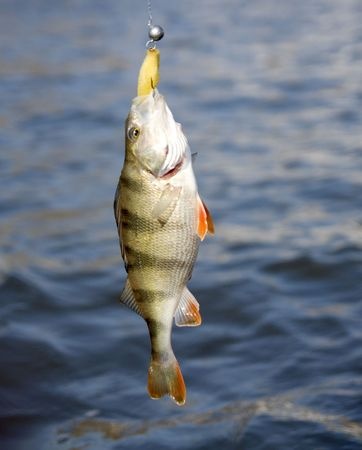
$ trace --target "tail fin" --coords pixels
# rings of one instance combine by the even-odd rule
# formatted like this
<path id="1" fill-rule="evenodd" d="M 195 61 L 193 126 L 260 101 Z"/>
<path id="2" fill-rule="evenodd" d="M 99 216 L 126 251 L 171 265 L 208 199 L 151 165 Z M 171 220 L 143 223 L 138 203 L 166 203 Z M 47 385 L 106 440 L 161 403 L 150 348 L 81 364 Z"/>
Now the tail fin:
<path id="1" fill-rule="evenodd" d="M 167 394 L 179 405 L 185 404 L 186 398 L 186 389 L 182 374 L 178 363 L 174 355 L 172 359 L 166 362 L 162 362 L 152 358 L 149 369 L 148 376 L 148 391 L 151 398 L 158 399 Z"/>

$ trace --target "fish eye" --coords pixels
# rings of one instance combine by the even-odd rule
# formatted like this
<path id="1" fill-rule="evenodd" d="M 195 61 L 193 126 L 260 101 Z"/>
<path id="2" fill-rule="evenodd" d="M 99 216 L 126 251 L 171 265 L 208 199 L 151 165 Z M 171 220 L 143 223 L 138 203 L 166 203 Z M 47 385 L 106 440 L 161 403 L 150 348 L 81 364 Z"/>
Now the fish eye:
<path id="1" fill-rule="evenodd" d="M 137 137 L 138 139 L 140 133 L 140 129 L 137 127 L 131 127 L 128 131 L 128 138 L 133 141 L 137 140 Z"/>

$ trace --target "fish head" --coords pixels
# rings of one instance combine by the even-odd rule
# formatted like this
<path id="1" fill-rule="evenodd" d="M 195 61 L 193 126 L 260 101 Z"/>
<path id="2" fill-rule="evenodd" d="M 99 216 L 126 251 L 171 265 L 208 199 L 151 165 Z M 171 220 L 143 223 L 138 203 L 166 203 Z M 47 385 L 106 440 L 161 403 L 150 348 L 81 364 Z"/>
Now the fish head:
<path id="1" fill-rule="evenodd" d="M 126 122 L 126 151 L 130 152 L 143 169 L 151 173 L 158 178 L 162 178 L 173 172 L 176 168 L 181 166 L 184 159 L 189 151 L 187 140 L 182 131 L 181 125 L 176 122 L 163 96 L 155 88 L 149 95 L 136 97 L 132 103 L 131 109 Z"/>

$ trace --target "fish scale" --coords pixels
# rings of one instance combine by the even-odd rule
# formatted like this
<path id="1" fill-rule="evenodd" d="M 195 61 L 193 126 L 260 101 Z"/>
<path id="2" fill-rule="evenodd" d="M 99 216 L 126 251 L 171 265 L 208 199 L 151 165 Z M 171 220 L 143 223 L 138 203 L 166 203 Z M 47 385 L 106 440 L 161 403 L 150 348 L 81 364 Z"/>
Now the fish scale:
<path id="1" fill-rule="evenodd" d="M 128 275 L 120 300 L 143 317 L 148 326 L 151 344 L 151 361 L 148 374 L 148 392 L 153 399 L 168 394 L 179 404 L 185 404 L 186 390 L 181 371 L 171 346 L 171 332 L 174 317 L 177 326 L 195 326 L 200 324 L 199 304 L 186 286 L 191 276 L 200 243 L 212 222 L 206 208 L 200 200 L 192 167 L 191 153 L 180 125 L 176 123 L 163 97 L 154 89 L 149 95 L 136 97 L 133 101 L 130 113 L 126 121 L 126 146 L 125 159 L 115 197 L 114 207 L 123 258 Z"/>
<path id="2" fill-rule="evenodd" d="M 145 276 L 144 271 L 150 272 L 155 271 L 158 286 L 166 284 L 167 290 L 170 296 L 176 293 L 180 286 L 187 282 L 193 266 L 198 247 L 198 240 L 195 232 L 195 237 L 190 240 L 190 230 L 194 231 L 196 226 L 191 223 L 195 221 L 195 213 L 191 216 L 189 206 L 193 198 L 187 197 L 186 202 L 180 201 L 168 223 L 163 226 L 152 216 L 149 205 L 156 202 L 161 194 L 160 189 L 155 189 L 152 185 L 152 180 L 148 183 L 144 180 L 142 194 L 129 192 L 125 194 L 125 203 L 129 204 L 128 210 L 131 215 L 139 217 L 134 223 L 134 227 L 124 227 L 122 235 L 124 242 L 129 242 L 129 264 L 136 273 L 130 279 L 138 286 L 152 286 L 155 279 L 149 276 Z M 121 183 L 121 192 L 124 192 L 122 180 L 124 176 L 122 172 Z M 127 215 L 122 224 L 128 223 Z M 127 164 L 123 171 L 127 174 Z M 194 201 L 196 209 L 196 198 L 194 194 Z M 170 279 L 175 281 L 170 283 Z M 178 233 L 175 235 L 176 228 Z M 150 187 L 146 188 L 149 183 Z"/>

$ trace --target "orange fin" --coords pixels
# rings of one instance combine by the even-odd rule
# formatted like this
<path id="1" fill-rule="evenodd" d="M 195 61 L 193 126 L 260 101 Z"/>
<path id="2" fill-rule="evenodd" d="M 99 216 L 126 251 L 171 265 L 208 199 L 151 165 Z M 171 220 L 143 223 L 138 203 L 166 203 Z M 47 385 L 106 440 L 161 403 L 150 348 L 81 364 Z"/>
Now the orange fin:
<path id="1" fill-rule="evenodd" d="M 202 201 L 205 210 L 206 212 L 207 217 L 208 233 L 212 235 L 214 235 L 215 231 L 214 223 L 210 212 L 209 211 L 205 203 L 203 202 Z"/>
<path id="2" fill-rule="evenodd" d="M 178 405 L 184 405 L 186 400 L 186 389 L 182 374 L 178 363 L 175 357 L 173 356 L 171 361 L 165 362 L 158 361 L 154 358 L 152 358 L 148 374 L 148 391 L 151 398 L 158 399 L 168 394 Z"/>
<path id="3" fill-rule="evenodd" d="M 198 197 L 198 236 L 199 236 L 202 241 L 208 232 L 211 234 L 214 234 L 214 224 L 210 213 L 208 209 L 199 196 Z"/>
<path id="4" fill-rule="evenodd" d="M 177 326 L 199 326 L 202 321 L 201 316 L 199 312 L 199 304 L 195 298 L 189 290 L 185 287 L 181 298 L 179 304 L 175 313 L 175 322 Z"/>

